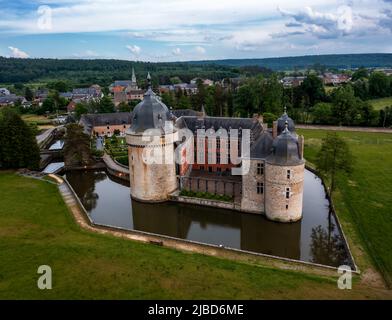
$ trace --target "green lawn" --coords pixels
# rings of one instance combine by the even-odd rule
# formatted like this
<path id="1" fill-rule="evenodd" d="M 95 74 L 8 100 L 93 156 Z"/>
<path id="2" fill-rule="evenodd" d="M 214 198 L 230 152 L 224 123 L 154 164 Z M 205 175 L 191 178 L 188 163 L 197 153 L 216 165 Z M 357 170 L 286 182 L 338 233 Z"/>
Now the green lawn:
<path id="1" fill-rule="evenodd" d="M 339 189 L 334 198 L 334 202 L 337 208 L 338 214 L 341 219 L 346 225 L 351 239 L 355 239 L 358 234 L 362 244 L 370 254 L 372 261 L 383 274 L 385 279 L 392 285 L 392 176 L 392 134 L 351 132 L 337 132 L 347 140 L 356 159 L 355 167 L 352 176 L 348 178 L 340 177 L 337 183 Z M 326 131 L 316 130 L 299 130 L 299 133 L 305 135 L 305 156 L 308 161 L 314 161 L 317 151 L 321 144 L 321 139 L 326 135 Z M 370 261 L 361 261 L 361 255 L 358 259 L 363 268 Z"/>
<path id="2" fill-rule="evenodd" d="M 392 298 L 391 292 L 369 287 L 356 278 L 352 290 L 338 290 L 336 284 L 336 278 L 307 275 L 300 272 L 274 269 L 266 266 L 258 266 L 195 254 L 187 253 L 99 234 L 83 230 L 75 223 L 72 216 L 64 204 L 56 186 L 47 182 L 21 177 L 11 173 L 2 172 L 0 179 L 0 299 L 18 298 L 29 299 L 85 299 L 89 298 L 132 299 L 144 298 L 173 299 L 177 298 L 226 299 L 326 298 Z M 42 291 L 37 289 L 37 267 L 45 264 L 51 266 L 53 271 L 53 289 Z"/>
<path id="3" fill-rule="evenodd" d="M 386 97 L 388 98 L 384 98 L 369 100 L 370 104 L 374 107 L 375 110 L 380 110 L 385 108 L 386 107 L 392 107 L 392 97 Z"/>

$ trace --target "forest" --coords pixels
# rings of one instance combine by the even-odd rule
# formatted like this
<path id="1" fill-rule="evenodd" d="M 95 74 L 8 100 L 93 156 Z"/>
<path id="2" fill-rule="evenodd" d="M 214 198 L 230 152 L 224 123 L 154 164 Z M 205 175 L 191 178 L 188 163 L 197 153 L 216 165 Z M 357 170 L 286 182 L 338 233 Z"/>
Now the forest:
<path id="1" fill-rule="evenodd" d="M 162 84 L 170 83 L 170 78 L 175 77 L 180 77 L 184 82 L 188 82 L 195 77 L 208 78 L 212 80 L 216 80 L 228 77 L 235 77 L 239 75 L 239 70 L 234 68 L 209 63 L 196 65 L 188 63 L 157 63 L 125 61 L 121 60 L 98 59 L 94 60 L 72 59 L 21 59 L 0 57 L 0 83 L 5 84 L 35 82 L 47 82 L 53 80 L 59 80 L 70 81 L 76 86 L 88 85 L 92 83 L 96 83 L 102 86 L 107 86 L 115 80 L 124 79 L 130 79 L 132 67 L 133 67 L 140 80 L 140 75 L 146 76 L 149 71 L 155 82 Z"/>

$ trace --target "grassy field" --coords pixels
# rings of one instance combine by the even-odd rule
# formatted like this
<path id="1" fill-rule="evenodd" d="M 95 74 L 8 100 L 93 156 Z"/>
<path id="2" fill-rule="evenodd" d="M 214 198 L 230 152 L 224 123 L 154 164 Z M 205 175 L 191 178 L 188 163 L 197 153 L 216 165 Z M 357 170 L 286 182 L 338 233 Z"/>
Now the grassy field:
<path id="1" fill-rule="evenodd" d="M 376 265 L 390 285 L 392 285 L 392 191 L 392 134 L 353 132 L 338 132 L 347 140 L 356 159 L 355 169 L 350 178 L 340 177 L 337 182 L 338 188 L 334 198 L 334 202 L 340 217 L 353 242 L 359 239 L 370 255 L 372 261 L 368 261 L 367 257 L 363 255 L 358 250 L 356 256 L 362 270 L 371 262 Z M 308 161 L 314 161 L 317 152 L 321 144 L 321 140 L 327 132 L 320 130 L 299 130 L 305 137 L 305 156 Z"/>
<path id="2" fill-rule="evenodd" d="M 369 100 L 370 104 L 374 107 L 375 110 L 380 110 L 385 108 L 386 107 L 392 107 L 392 97 L 386 97 L 388 98 L 384 98 Z"/>
<path id="3" fill-rule="evenodd" d="M 0 299 L 22 298 L 27 299 L 85 299 L 89 298 L 98 299 L 108 298 L 113 299 L 179 299 L 183 298 L 218 299 L 292 299 L 296 298 L 305 299 L 329 298 L 333 299 L 356 298 L 360 299 L 373 298 L 392 298 L 392 292 L 379 288 L 370 287 L 357 278 L 354 279 L 353 290 L 338 290 L 335 277 L 325 277 L 310 275 L 297 271 L 280 270 L 265 266 L 258 266 L 195 254 L 185 253 L 165 248 L 121 239 L 82 230 L 74 221 L 63 201 L 55 185 L 38 180 L 20 177 L 11 173 L 0 173 Z M 37 267 L 45 264 L 51 266 L 53 271 L 53 290 L 37 290 Z"/>

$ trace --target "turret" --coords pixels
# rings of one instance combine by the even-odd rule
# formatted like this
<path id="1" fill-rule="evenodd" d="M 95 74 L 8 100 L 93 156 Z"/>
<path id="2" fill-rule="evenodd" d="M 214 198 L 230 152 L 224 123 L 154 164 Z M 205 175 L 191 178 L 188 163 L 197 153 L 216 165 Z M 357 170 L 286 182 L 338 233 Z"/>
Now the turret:
<path id="1" fill-rule="evenodd" d="M 266 195 L 265 212 L 268 219 L 283 222 L 292 222 L 300 220 L 302 217 L 303 193 L 305 162 L 302 156 L 301 148 L 297 136 L 291 133 L 289 129 L 289 123 L 286 119 L 283 130 L 274 141 L 272 145 L 272 153 L 267 157 L 265 170 L 266 174 L 265 180 L 266 186 Z"/>
<path id="2" fill-rule="evenodd" d="M 136 200 L 148 202 L 159 202 L 168 200 L 169 194 L 177 189 L 177 183 L 174 158 L 174 144 L 176 137 L 175 129 L 171 120 L 171 113 L 167 107 L 155 94 L 151 88 L 151 77 L 148 75 L 149 88 L 145 94 L 143 101 L 136 106 L 133 112 L 132 124 L 126 133 L 126 139 L 128 146 L 131 196 Z"/>

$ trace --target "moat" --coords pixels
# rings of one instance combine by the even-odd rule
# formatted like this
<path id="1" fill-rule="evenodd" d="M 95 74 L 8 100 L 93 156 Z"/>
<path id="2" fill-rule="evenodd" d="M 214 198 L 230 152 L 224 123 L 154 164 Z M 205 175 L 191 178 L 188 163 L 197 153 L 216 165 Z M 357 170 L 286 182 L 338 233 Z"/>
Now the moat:
<path id="1" fill-rule="evenodd" d="M 186 205 L 177 203 L 149 204 L 131 201 L 128 183 L 113 178 L 104 171 L 74 171 L 65 173 L 65 176 L 74 189 L 93 221 L 98 224 L 137 230 L 189 240 L 282 257 L 332 266 L 336 267 L 343 264 L 352 265 L 351 260 L 333 214 L 329 214 L 329 205 L 320 179 L 309 171 L 305 172 L 303 219 L 297 223 L 286 224 L 271 222 L 262 216 L 206 207 Z"/>

